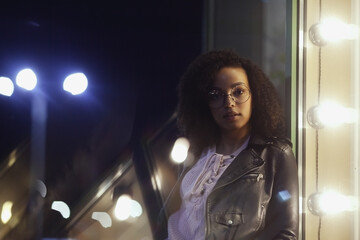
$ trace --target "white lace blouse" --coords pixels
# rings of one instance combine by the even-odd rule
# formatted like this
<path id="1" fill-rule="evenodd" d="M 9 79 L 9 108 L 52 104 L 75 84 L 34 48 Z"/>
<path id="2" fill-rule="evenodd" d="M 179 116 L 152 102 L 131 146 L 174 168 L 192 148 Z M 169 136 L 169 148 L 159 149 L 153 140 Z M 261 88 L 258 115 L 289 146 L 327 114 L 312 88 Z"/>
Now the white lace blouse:
<path id="1" fill-rule="evenodd" d="M 215 152 L 215 147 L 212 147 L 203 152 L 198 161 L 186 175 L 182 181 L 180 189 L 180 195 L 182 199 L 182 204 L 180 210 L 171 215 L 168 221 L 168 240 L 205 239 L 205 206 L 206 200 L 216 183 L 222 174 L 240 152 L 248 146 L 249 137 L 241 147 L 236 150 L 233 154 L 227 155 L 219 154 Z"/>

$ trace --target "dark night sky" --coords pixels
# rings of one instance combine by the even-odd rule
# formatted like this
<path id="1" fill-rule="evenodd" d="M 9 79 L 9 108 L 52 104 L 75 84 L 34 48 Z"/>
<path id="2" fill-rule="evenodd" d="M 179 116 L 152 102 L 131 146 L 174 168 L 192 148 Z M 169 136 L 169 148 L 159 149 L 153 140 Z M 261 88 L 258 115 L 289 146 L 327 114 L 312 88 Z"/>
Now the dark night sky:
<path id="1" fill-rule="evenodd" d="M 48 103 L 47 140 L 47 160 L 49 169 L 61 168 L 62 162 L 69 162 L 75 149 L 85 143 L 91 136 L 103 119 L 116 109 L 120 109 L 117 113 L 125 112 L 134 106 L 138 109 L 142 109 L 145 119 L 156 121 L 170 115 L 174 109 L 176 101 L 176 83 L 188 64 L 201 50 L 202 28 L 202 1 L 178 0 L 148 1 L 82 1 L 78 0 L 38 1 L 15 1 L 0 2 L 0 75 L 9 77 L 14 81 L 17 72 L 24 67 L 32 67 L 38 76 L 38 86 L 45 95 Z M 3 160 L 8 153 L 30 134 L 31 94 L 16 88 L 11 98 L 0 96 L 0 110 L 1 114 L 0 156 Z M 70 96 L 61 90 L 62 82 L 66 75 L 75 71 L 83 71 L 89 79 L 89 89 L 83 96 L 77 97 Z"/>

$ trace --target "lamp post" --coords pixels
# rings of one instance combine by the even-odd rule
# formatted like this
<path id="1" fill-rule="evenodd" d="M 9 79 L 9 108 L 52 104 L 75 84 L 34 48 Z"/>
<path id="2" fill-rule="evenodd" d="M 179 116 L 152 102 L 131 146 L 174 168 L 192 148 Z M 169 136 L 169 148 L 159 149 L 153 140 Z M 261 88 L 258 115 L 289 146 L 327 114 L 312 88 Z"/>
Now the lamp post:
<path id="1" fill-rule="evenodd" d="M 35 239 L 41 239 L 43 231 L 43 221 L 42 217 L 43 213 L 43 199 L 46 195 L 46 187 L 44 192 L 45 169 L 46 159 L 45 155 L 46 143 L 47 109 L 47 100 L 44 92 L 39 89 L 36 89 L 37 81 L 36 74 L 31 69 L 27 68 L 20 71 L 16 77 L 16 85 L 21 88 L 27 91 L 32 91 L 31 98 L 31 137 L 30 174 L 30 198 L 27 206 L 26 213 L 29 218 L 29 223 L 34 225 L 33 231 Z M 88 81 L 84 73 L 75 73 L 70 75 L 64 80 L 63 89 L 73 95 L 78 95 L 82 93 L 87 89 Z M 10 78 L 4 77 L 0 77 L 0 94 L 11 97 L 14 91 L 14 85 Z"/>

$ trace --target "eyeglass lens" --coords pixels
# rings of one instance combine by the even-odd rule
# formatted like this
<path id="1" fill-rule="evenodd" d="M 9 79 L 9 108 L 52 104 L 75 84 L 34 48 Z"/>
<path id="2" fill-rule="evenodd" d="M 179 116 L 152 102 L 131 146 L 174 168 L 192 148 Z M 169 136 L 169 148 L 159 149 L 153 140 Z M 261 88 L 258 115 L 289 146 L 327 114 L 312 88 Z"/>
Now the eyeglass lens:
<path id="1" fill-rule="evenodd" d="M 246 86 L 242 85 L 238 85 L 231 89 L 231 90 L 230 94 L 228 94 L 219 89 L 213 89 L 208 92 L 208 100 L 209 106 L 214 108 L 221 107 L 223 103 L 224 105 L 225 97 L 229 96 L 234 102 L 239 104 L 245 102 L 249 99 L 250 95 L 250 91 L 249 90 Z"/>

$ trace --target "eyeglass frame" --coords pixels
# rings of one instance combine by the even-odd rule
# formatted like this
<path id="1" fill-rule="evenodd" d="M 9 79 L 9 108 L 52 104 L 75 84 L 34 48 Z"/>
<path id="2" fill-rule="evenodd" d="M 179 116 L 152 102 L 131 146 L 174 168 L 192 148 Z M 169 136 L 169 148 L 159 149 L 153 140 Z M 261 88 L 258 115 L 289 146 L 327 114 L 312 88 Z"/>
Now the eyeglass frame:
<path id="1" fill-rule="evenodd" d="M 250 98 L 251 94 L 251 92 L 250 88 L 243 83 L 238 83 L 240 84 L 237 84 L 230 89 L 230 93 L 225 93 L 225 91 L 219 88 L 211 88 L 209 89 L 211 90 L 207 91 L 206 96 L 207 102 L 210 108 L 216 109 L 217 108 L 221 108 L 225 101 L 226 97 L 230 96 L 230 97 L 235 103 L 240 104 L 247 102 Z M 248 96 L 246 99 L 246 100 L 240 102 L 236 100 L 237 98 L 233 95 L 234 89 L 235 89 L 240 86 L 241 86 L 245 88 L 248 92 Z M 209 97 L 210 92 L 215 90 L 217 91 L 221 94 L 222 100 L 222 101 L 219 101 L 219 105 L 220 106 L 211 106 L 210 100 Z M 220 103 L 221 102 L 221 105 Z"/>

